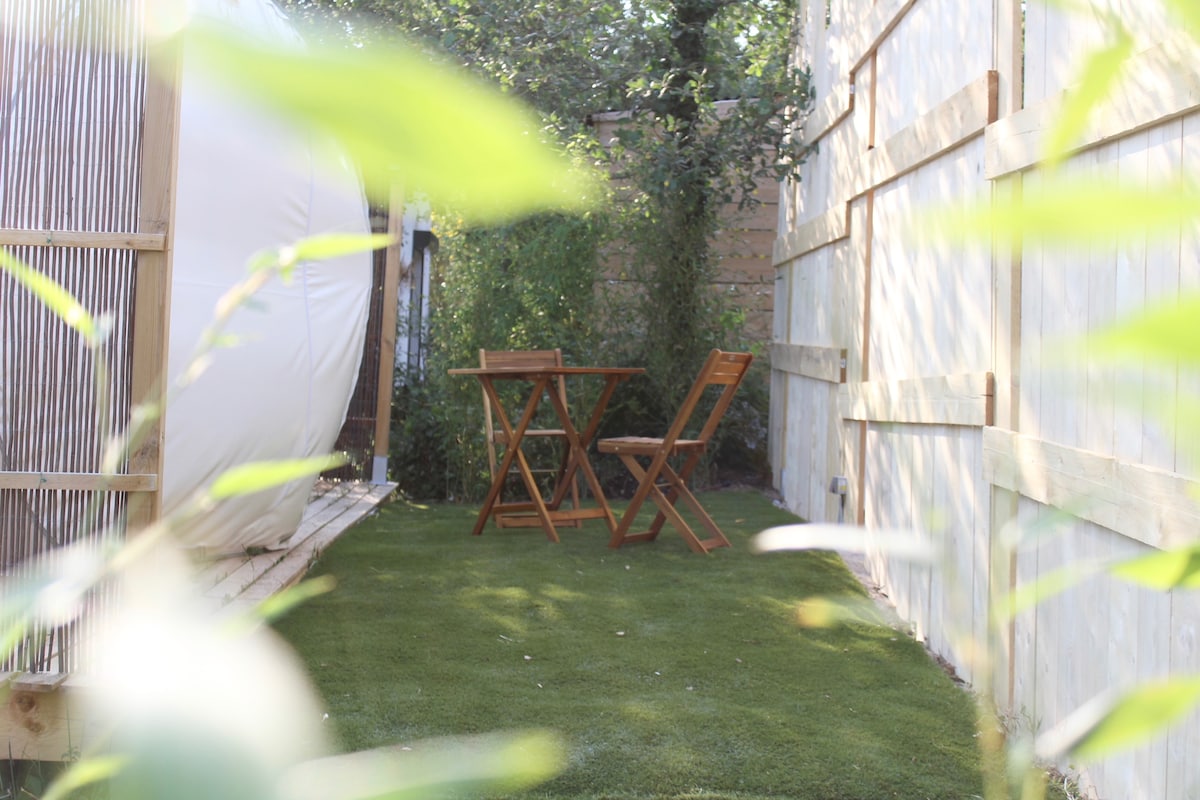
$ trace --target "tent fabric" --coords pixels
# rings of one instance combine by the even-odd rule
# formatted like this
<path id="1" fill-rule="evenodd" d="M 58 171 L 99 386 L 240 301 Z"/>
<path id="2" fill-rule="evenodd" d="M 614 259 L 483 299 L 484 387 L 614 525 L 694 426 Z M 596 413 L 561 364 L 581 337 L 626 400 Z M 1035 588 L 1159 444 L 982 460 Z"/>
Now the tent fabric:
<path id="1" fill-rule="evenodd" d="M 299 458 L 330 453 L 344 420 L 361 360 L 372 275 L 370 253 L 300 265 L 289 282 L 276 279 L 233 315 L 226 329 L 239 343 L 211 353 L 211 363 L 199 378 L 172 394 L 166 412 L 163 487 L 164 513 L 177 510 L 227 469 L 252 461 Z M 250 256 L 323 232 L 368 233 L 368 213 L 357 177 L 350 165 L 317 160 L 330 150 L 328 144 L 211 85 L 185 52 L 182 73 L 167 384 L 175 385 L 192 364 L 196 348 L 213 318 L 218 299 L 246 276 Z M 296 530 L 314 482 L 311 478 L 224 502 L 180 531 L 183 543 L 218 554 L 279 545 Z M 258 36 L 295 43 L 299 38 L 269 0 L 209 0 L 195 9 Z"/>

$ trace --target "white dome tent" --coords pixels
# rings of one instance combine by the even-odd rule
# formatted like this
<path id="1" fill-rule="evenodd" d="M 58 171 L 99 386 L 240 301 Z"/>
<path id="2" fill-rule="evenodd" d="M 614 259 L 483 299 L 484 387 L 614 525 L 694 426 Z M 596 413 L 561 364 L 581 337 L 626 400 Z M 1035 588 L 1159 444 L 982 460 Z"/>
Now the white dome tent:
<path id="1" fill-rule="evenodd" d="M 206 373 L 172 400 L 166 419 L 163 502 L 167 513 L 228 468 L 250 461 L 307 457 L 331 452 L 343 420 L 360 363 L 372 277 L 369 253 L 300 265 L 291 282 L 273 281 L 230 322 L 240 344 L 216 353 Z M 315 163 L 309 136 L 211 88 L 184 53 L 182 80 L 168 376 L 174 381 L 183 373 L 221 295 L 246 275 L 246 263 L 258 250 L 283 246 L 316 233 L 369 233 L 367 210 L 352 169 L 347 164 L 337 173 Z M 185 533 L 186 542 L 221 552 L 276 544 L 296 529 L 313 481 L 299 481 L 222 504 Z M 268 1 L 231 3 L 209 2 L 205 12 L 220 13 L 235 27 L 278 39 L 291 37 L 290 29 Z"/>

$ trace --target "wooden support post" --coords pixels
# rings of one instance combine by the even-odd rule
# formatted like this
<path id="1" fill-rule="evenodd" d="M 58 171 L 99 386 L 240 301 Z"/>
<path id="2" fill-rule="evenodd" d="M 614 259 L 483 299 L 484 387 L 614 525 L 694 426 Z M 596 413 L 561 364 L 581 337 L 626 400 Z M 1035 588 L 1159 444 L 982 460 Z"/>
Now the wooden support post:
<path id="1" fill-rule="evenodd" d="M 993 362 L 995 375 L 994 426 L 1014 431 L 1020 431 L 1020 385 L 1022 278 L 1022 245 L 1018 242 L 993 242 Z M 1001 709 L 1013 712 L 1015 687 L 1015 623 L 1011 620 L 1001 627 L 997 627 L 995 604 L 1016 586 L 1016 552 L 1000 545 L 1001 534 L 1017 519 L 1020 499 L 1018 493 L 993 485 L 991 489 L 991 511 L 988 530 L 988 590 L 987 629 L 989 634 L 987 660 L 990 665 L 991 696 Z M 1002 120 L 1020 110 L 1023 104 L 1024 54 L 1022 1 L 1018 0 L 994 0 L 995 32 L 994 67 L 998 81 L 996 117 Z M 1008 178 L 992 182 L 992 203 L 1021 203 L 1023 177 L 1018 173 Z"/>
<path id="2" fill-rule="evenodd" d="M 132 346 L 131 398 L 134 404 L 159 405 L 166 379 L 171 291 L 172 232 L 174 215 L 178 144 L 179 111 L 180 54 L 176 48 L 159 48 L 149 60 L 141 157 L 141 206 L 138 234 L 163 235 L 165 244 L 162 250 L 140 250 L 137 257 Z M 132 446 L 128 467 L 129 473 L 162 476 L 166 409 L 159 407 L 157 417 Z M 154 491 L 130 495 L 126 530 L 133 532 L 154 522 L 161 515 L 162 483 L 160 479 Z"/>
<path id="3" fill-rule="evenodd" d="M 397 333 L 398 296 L 400 273 L 400 253 L 404 207 L 404 194 L 397 186 L 391 193 L 388 209 L 388 233 L 392 240 L 386 250 L 382 304 L 379 324 L 381 325 L 378 383 L 375 414 L 374 455 L 370 483 L 375 484 L 386 484 Z"/>

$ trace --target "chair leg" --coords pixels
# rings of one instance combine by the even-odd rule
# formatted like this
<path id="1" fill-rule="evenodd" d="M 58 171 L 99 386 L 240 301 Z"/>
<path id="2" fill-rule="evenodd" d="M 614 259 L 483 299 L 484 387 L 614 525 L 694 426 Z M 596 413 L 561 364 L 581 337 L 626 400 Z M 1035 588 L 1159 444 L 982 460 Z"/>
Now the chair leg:
<path id="1" fill-rule="evenodd" d="M 679 497 L 675 485 L 685 486 L 700 458 L 700 452 L 694 452 L 688 456 L 677 474 L 677 480 L 672 481 L 672 487 L 667 496 L 673 507 Z M 656 516 L 649 529 L 656 537 L 667 517 L 660 511 Z M 669 463 L 664 467 L 670 470 Z"/>
<path id="2" fill-rule="evenodd" d="M 648 474 L 632 455 L 621 455 L 622 460 L 639 481 L 639 492 L 635 495 L 636 507 L 632 501 L 610 546 L 617 547 L 624 542 L 651 541 L 657 538 L 664 522 L 669 520 L 693 552 L 706 553 L 718 547 L 727 547 L 732 545 L 687 486 L 685 476 L 690 474 L 698 459 L 689 458 L 677 474 L 665 460 L 657 471 L 665 480 L 669 487 L 667 494 L 657 487 L 656 480 L 648 479 Z M 651 526 L 646 531 L 634 534 L 627 533 L 634 517 L 647 497 L 656 504 L 658 511 Z M 707 539 L 700 539 L 675 507 L 681 499 L 711 536 Z"/>
<path id="3" fill-rule="evenodd" d="M 685 480 L 680 475 L 675 473 L 667 466 L 663 471 L 672 487 L 670 498 L 664 496 L 663 500 L 670 503 L 673 511 L 675 502 L 680 499 L 692 512 L 710 535 L 709 539 L 699 540 L 689 527 L 688 532 L 695 541 L 695 545 L 705 553 L 717 547 L 728 547 L 732 545 L 692 492 L 687 488 Z"/>
<path id="4" fill-rule="evenodd" d="M 618 548 L 625 542 L 642 541 L 654 538 L 646 533 L 630 534 L 629 530 L 639 511 L 653 488 L 653 479 L 649 477 L 648 471 L 641 466 L 634 456 L 626 454 L 617 454 L 638 482 L 638 487 L 610 540 L 609 547 Z M 655 465 L 652 461 L 650 468 L 656 469 Z M 656 468 L 661 470 L 661 464 Z"/>

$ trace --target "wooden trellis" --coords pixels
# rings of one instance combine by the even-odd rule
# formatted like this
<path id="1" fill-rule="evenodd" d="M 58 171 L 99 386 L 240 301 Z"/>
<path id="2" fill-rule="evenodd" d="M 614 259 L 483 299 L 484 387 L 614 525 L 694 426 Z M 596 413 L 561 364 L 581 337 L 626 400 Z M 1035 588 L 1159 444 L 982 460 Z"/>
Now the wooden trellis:
<path id="1" fill-rule="evenodd" d="M 0 245 L 11 255 L 67 288 L 110 332 L 100 347 L 89 352 L 81 338 L 7 274 L 0 274 L 0 570 L 6 583 L 18 581 L 34 557 L 80 541 L 99 545 L 101 536 L 121 537 L 152 522 L 160 512 L 163 426 L 160 417 L 114 473 L 104 474 L 100 458 L 109 436 L 125 431 L 136 404 L 154 399 L 165 368 L 171 260 L 171 224 L 178 121 L 178 65 L 169 53 L 148 57 L 134 2 L 118 0 L 80 4 L 72 0 L 19 0 L 5 3 L 0 15 L 0 186 Z M 32 630 L 1 669 L 13 673 L 12 688 L 58 683 L 87 661 L 89 613 L 69 627 Z M 101 590 L 90 601 L 99 608 L 109 600 Z"/>

